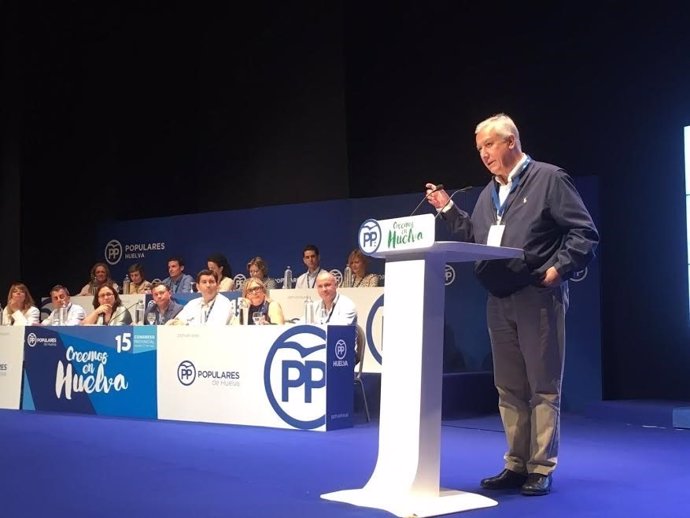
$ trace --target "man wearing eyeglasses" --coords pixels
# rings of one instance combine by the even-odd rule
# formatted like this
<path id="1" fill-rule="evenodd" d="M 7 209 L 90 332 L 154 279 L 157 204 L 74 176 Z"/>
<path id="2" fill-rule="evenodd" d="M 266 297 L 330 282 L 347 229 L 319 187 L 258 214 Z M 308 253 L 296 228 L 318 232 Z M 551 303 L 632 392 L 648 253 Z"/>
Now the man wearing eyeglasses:
<path id="1" fill-rule="evenodd" d="M 457 207 L 444 190 L 431 183 L 427 183 L 427 198 L 448 223 L 458 240 L 524 249 L 524 257 L 509 260 L 478 261 L 474 273 L 488 292 L 487 321 L 493 355 L 494 381 L 499 397 L 499 408 L 508 445 L 504 458 L 504 469 L 497 475 L 480 480 L 481 487 L 492 490 L 519 489 L 525 496 L 542 496 L 551 492 L 552 474 L 558 462 L 561 393 L 565 354 L 565 317 L 569 302 L 568 279 L 585 268 L 593 258 L 599 239 L 596 227 L 569 175 L 561 167 L 534 160 L 522 151 L 518 129 L 506 114 L 498 114 L 479 123 L 475 130 L 476 149 L 492 178 L 480 194 L 471 216 Z"/>

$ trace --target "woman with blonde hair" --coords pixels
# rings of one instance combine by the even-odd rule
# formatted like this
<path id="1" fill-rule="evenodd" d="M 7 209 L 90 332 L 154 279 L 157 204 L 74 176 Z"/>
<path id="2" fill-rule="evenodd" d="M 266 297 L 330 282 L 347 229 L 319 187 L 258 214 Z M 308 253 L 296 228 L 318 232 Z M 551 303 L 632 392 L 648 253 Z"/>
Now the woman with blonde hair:
<path id="1" fill-rule="evenodd" d="M 267 290 L 265 284 L 259 278 L 250 278 L 243 284 L 243 305 L 248 308 L 247 311 L 240 311 L 238 316 L 233 320 L 232 324 L 247 324 L 251 325 L 258 324 L 284 324 L 285 320 L 281 305 L 276 301 L 271 301 L 267 296 Z M 247 323 L 244 320 L 244 316 L 246 312 Z"/>
<path id="2" fill-rule="evenodd" d="M 347 263 L 350 269 L 352 274 L 349 279 L 343 279 L 342 287 L 348 288 L 352 287 L 356 288 L 361 287 L 375 287 L 379 285 L 379 275 L 372 273 L 367 274 L 368 260 L 366 255 L 358 248 L 352 251 L 349 255 Z"/>
<path id="3" fill-rule="evenodd" d="M 100 287 L 107 283 L 111 283 L 115 290 L 119 292 L 119 286 L 112 280 L 110 270 L 107 264 L 102 262 L 97 262 L 92 267 L 90 271 L 90 282 L 84 285 L 78 295 L 83 296 L 94 295 Z"/>
<path id="4" fill-rule="evenodd" d="M 250 278 L 256 278 L 262 281 L 268 291 L 277 287 L 276 281 L 268 276 L 268 268 L 267 264 L 262 257 L 257 256 L 250 260 L 247 265 L 247 270 Z"/>
<path id="5" fill-rule="evenodd" d="M 6 307 L 2 311 L 2 323 L 5 325 L 38 325 L 40 320 L 40 311 L 35 305 L 34 300 L 25 284 L 19 282 L 11 284 L 8 294 Z"/>

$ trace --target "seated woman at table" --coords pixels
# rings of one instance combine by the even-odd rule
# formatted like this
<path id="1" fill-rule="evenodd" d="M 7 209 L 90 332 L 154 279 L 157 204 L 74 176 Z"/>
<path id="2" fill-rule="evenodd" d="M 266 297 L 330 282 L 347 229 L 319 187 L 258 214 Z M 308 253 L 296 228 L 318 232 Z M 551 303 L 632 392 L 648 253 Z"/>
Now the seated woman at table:
<path id="1" fill-rule="evenodd" d="M 13 283 L 10 287 L 8 294 L 6 307 L 2 311 L 2 318 L 1 322 L 5 325 L 39 325 L 40 313 L 26 285 L 22 283 Z"/>
<path id="2" fill-rule="evenodd" d="M 349 255 L 347 263 L 352 273 L 349 279 L 344 278 L 341 287 L 348 288 L 352 287 L 356 288 L 361 287 L 375 287 L 379 285 L 379 275 L 372 273 L 367 274 L 368 260 L 367 258 L 361 250 L 357 248 L 352 251 Z"/>
<path id="3" fill-rule="evenodd" d="M 285 321 L 282 308 L 278 302 L 269 300 L 266 295 L 267 290 L 265 285 L 259 278 L 251 278 L 244 282 L 243 288 L 244 304 L 249 308 L 246 312 L 249 325 L 255 325 L 254 315 L 258 315 L 256 324 L 278 324 L 283 325 Z M 231 323 L 234 325 L 240 325 L 245 324 L 244 319 L 245 311 L 240 310 L 238 316 L 234 317 Z"/>
<path id="4" fill-rule="evenodd" d="M 130 312 L 123 304 L 117 291 L 111 283 L 106 283 L 98 288 L 93 300 L 93 304 L 94 310 L 86 316 L 82 322 L 82 325 L 107 325 L 111 326 L 126 325 L 131 325 L 132 319 Z"/>
<path id="5" fill-rule="evenodd" d="M 222 254 L 219 253 L 210 255 L 207 259 L 207 268 L 216 274 L 218 282 L 218 291 L 223 292 L 233 291 L 234 287 L 234 281 L 232 277 L 232 271 L 228 259 Z"/>
<path id="6" fill-rule="evenodd" d="M 267 264 L 262 257 L 257 256 L 250 260 L 247 265 L 247 270 L 250 278 L 256 278 L 263 282 L 264 285 L 267 290 L 275 289 L 277 285 L 276 281 L 272 278 L 268 277 L 268 268 Z"/>
<path id="7" fill-rule="evenodd" d="M 100 287 L 105 284 L 108 283 L 112 284 L 116 292 L 119 292 L 119 286 L 112 280 L 110 270 L 107 264 L 102 262 L 97 262 L 92 267 L 90 271 L 90 282 L 84 285 L 78 295 L 83 296 L 91 295 L 95 294 Z"/>

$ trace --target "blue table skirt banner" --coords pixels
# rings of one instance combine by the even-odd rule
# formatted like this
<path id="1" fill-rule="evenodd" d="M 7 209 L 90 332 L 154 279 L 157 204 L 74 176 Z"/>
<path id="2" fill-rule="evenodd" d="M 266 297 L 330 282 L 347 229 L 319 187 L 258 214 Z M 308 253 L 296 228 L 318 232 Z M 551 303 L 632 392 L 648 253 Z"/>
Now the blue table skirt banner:
<path id="1" fill-rule="evenodd" d="M 155 326 L 75 326 L 53 327 L 30 326 L 25 328 L 24 345 L 24 374 L 22 390 L 22 409 L 29 410 L 147 418 L 157 418 L 156 378 L 157 332 Z"/>

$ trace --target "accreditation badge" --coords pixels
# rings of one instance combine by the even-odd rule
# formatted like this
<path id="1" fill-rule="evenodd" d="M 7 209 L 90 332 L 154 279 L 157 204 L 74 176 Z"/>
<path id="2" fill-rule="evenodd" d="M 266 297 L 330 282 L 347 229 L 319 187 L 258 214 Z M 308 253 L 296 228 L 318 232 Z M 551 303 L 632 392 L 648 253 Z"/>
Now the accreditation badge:
<path id="1" fill-rule="evenodd" d="M 499 224 L 495 224 L 491 226 L 488 235 L 486 244 L 490 246 L 494 246 L 498 247 L 501 246 L 501 242 L 505 226 L 506 225 Z"/>

